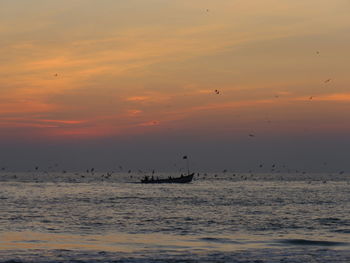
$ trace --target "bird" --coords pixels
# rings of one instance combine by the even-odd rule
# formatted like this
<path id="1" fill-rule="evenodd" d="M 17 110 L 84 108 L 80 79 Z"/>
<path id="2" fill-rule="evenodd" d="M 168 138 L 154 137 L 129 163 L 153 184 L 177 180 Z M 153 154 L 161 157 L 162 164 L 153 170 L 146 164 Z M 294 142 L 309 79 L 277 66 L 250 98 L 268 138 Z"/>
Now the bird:
<path id="1" fill-rule="evenodd" d="M 218 96 L 220 93 L 220 91 L 216 89 L 214 91 Z"/>
<path id="2" fill-rule="evenodd" d="M 310 95 L 309 100 L 312 100 L 313 98 L 313 96 L 311 96 Z"/>
<path id="3" fill-rule="evenodd" d="M 316 54 L 319 55 L 321 53 L 318 51 L 316 51 Z"/>
<path id="4" fill-rule="evenodd" d="M 56 74 L 54 74 L 55 77 L 59 77 L 58 76 L 57 72 Z"/>
<path id="5" fill-rule="evenodd" d="M 328 79 L 324 81 L 324 83 L 328 83 L 332 80 L 330 79 Z"/>
<path id="6" fill-rule="evenodd" d="M 253 134 L 249 134 L 249 137 L 255 137 L 255 135 Z"/>
<path id="7" fill-rule="evenodd" d="M 260 164 L 259 167 L 262 168 L 263 166 L 263 164 Z"/>

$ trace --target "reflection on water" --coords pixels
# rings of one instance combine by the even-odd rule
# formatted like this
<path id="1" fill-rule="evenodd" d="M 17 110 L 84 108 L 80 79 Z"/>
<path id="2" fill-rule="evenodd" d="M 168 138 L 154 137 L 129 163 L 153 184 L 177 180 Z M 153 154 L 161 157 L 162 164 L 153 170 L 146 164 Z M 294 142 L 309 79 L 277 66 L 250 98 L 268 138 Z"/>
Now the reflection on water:
<path id="1" fill-rule="evenodd" d="M 107 181 L 67 174 L 63 176 L 22 175 L 15 178 L 11 175 L 2 176 L 0 196 L 0 259 L 11 260 L 15 258 L 25 261 L 31 258 L 38 263 L 45 254 L 57 259 L 65 250 L 66 259 L 82 260 L 81 252 L 85 254 L 87 263 L 111 257 L 132 257 L 135 262 L 141 258 L 145 260 L 168 260 L 170 256 L 174 258 L 193 260 L 201 258 L 201 262 L 209 261 L 216 257 L 223 258 L 222 262 L 231 262 L 245 255 L 251 259 L 275 258 L 277 263 L 284 257 L 292 258 L 296 262 L 303 262 L 305 255 L 315 253 L 320 254 L 323 261 L 330 255 L 336 256 L 338 262 L 347 262 L 350 249 L 349 243 L 350 223 L 350 188 L 348 176 L 328 178 L 324 175 L 315 175 L 311 178 L 290 177 L 292 175 L 256 175 L 251 178 L 226 176 L 200 178 L 188 185 L 146 185 L 129 183 L 130 176 L 116 176 Z"/>

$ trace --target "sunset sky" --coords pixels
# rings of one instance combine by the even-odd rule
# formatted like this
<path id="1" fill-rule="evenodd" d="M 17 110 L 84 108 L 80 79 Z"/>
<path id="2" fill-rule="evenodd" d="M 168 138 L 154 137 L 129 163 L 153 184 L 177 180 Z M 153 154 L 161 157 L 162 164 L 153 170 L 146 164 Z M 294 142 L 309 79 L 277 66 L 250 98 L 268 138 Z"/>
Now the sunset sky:
<path id="1" fill-rule="evenodd" d="M 0 142 L 1 146 L 0 163 L 16 169 L 24 169 L 36 163 L 44 165 L 58 161 L 73 169 L 78 169 L 94 163 L 103 170 L 121 162 L 130 167 L 154 167 L 165 170 L 175 169 L 172 165 L 177 162 L 181 165 L 181 154 L 188 154 L 193 158 L 195 169 L 219 169 L 224 168 L 248 170 L 260 162 L 277 162 L 312 170 L 323 170 L 322 163 L 327 160 L 330 170 L 349 168 L 350 141 L 350 0 L 249 0 L 60 0 L 0 0 Z"/>

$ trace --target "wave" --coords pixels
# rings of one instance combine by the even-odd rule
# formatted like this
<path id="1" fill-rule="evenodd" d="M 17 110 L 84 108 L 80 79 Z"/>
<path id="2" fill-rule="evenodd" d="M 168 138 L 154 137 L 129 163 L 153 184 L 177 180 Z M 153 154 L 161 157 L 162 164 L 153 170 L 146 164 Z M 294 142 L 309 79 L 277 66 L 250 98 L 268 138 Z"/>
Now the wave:
<path id="1" fill-rule="evenodd" d="M 278 242 L 285 244 L 308 246 L 340 246 L 347 245 L 349 244 L 344 242 L 326 241 L 301 239 L 284 239 L 286 240 L 281 240 Z"/>
<path id="2" fill-rule="evenodd" d="M 217 243 L 228 244 L 238 244 L 239 242 L 232 240 L 228 238 L 219 238 L 209 237 L 206 237 L 198 239 L 201 241 Z"/>

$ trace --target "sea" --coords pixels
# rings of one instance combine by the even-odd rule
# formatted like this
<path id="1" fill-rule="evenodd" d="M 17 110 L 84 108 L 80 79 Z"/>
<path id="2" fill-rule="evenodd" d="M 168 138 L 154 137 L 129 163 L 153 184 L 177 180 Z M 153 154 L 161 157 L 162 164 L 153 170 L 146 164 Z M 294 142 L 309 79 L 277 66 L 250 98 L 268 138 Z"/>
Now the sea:
<path id="1" fill-rule="evenodd" d="M 38 172 L 16 173 L 3 171 L 0 175 L 0 263 L 63 263 L 67 262 L 84 263 L 117 262 L 139 263 L 158 262 L 250 262 L 254 263 L 273 262 L 350 262 L 350 174 L 342 173 L 272 173 L 262 173 L 258 174 L 225 172 L 196 174 L 194 180 L 189 184 L 139 184 L 142 174 L 124 173 L 107 174 L 103 173 L 56 172 L 48 173 Z M 167 178 L 178 174 L 164 173 L 156 176 Z"/>

